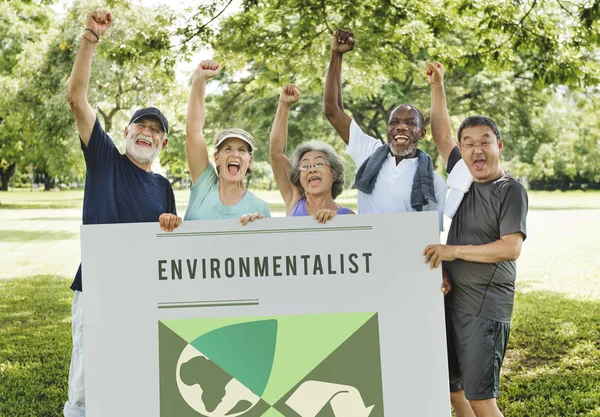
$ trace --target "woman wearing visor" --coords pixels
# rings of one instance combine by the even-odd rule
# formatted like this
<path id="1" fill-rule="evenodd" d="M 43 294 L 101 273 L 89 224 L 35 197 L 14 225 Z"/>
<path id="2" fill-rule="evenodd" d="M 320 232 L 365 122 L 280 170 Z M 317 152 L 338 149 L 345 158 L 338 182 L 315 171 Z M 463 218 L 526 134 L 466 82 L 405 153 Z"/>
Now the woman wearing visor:
<path id="1" fill-rule="evenodd" d="M 247 132 L 241 129 L 227 129 L 218 133 L 214 141 L 214 166 L 210 161 L 207 147 L 203 134 L 205 119 L 205 90 L 207 81 L 217 75 L 220 70 L 220 64 L 213 60 L 203 60 L 195 71 L 188 103 L 186 122 L 186 150 L 188 165 L 192 181 L 191 195 L 184 220 L 209 220 L 239 218 L 242 224 L 266 217 L 271 217 L 267 203 L 245 189 L 244 182 L 246 175 L 250 174 L 255 147 L 253 137 Z M 166 213 L 160 216 L 161 229 L 171 231 L 180 224 L 182 218 Z"/>
<path id="2" fill-rule="evenodd" d="M 300 98 L 300 89 L 296 86 L 291 84 L 283 87 L 280 96 L 276 115 L 270 138 L 270 151 L 271 163 L 275 178 L 285 203 L 287 216 L 312 216 L 322 224 L 339 214 L 355 214 L 351 209 L 339 206 L 334 200 L 343 191 L 344 177 L 344 169 L 342 160 L 331 146 L 323 142 L 315 140 L 303 143 L 297 147 L 290 162 L 285 153 L 286 149 L 289 111 L 291 104 L 298 102 Z"/>

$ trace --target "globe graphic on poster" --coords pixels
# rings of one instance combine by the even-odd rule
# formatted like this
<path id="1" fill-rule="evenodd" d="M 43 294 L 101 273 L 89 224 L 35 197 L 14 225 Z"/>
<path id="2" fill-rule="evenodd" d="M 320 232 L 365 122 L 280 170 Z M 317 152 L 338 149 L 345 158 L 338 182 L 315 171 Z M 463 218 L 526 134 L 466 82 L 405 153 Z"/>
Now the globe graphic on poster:
<path id="1" fill-rule="evenodd" d="M 249 389 L 223 370 L 189 343 L 182 352 L 178 360 L 176 378 L 179 392 L 188 405 L 197 412 L 206 417 L 234 417 L 242 415 L 257 404 L 260 398 Z"/>

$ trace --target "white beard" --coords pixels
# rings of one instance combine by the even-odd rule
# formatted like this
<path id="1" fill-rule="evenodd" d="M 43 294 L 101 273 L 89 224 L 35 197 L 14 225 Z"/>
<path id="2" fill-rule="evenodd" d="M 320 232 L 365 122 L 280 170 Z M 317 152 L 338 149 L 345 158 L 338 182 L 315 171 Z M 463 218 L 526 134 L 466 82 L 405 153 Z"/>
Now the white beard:
<path id="1" fill-rule="evenodd" d="M 136 141 L 139 139 L 147 139 L 154 143 L 153 138 L 142 135 L 138 135 L 137 137 L 133 137 L 133 135 L 129 135 L 126 140 L 126 153 L 137 162 L 141 165 L 151 165 L 158 155 L 161 149 L 153 146 L 147 149 L 136 145 Z"/>
<path id="2" fill-rule="evenodd" d="M 418 142 L 411 142 L 408 146 L 404 151 L 397 151 L 394 146 L 390 143 L 389 142 L 389 146 L 391 153 L 395 156 L 404 157 L 409 155 L 415 151 L 418 147 Z"/>

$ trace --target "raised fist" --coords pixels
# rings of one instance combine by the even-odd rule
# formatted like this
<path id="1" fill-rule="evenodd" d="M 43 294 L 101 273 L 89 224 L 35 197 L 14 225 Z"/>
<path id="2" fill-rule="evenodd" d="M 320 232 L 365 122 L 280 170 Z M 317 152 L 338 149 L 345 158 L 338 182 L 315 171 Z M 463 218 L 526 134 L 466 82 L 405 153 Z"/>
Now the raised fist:
<path id="1" fill-rule="evenodd" d="M 219 72 L 221 68 L 221 64 L 213 60 L 202 60 L 196 69 L 194 75 L 194 79 L 202 79 L 206 81 L 216 76 Z"/>
<path id="2" fill-rule="evenodd" d="M 444 71 L 444 67 L 441 63 L 437 62 L 431 62 L 427 64 L 427 68 L 426 72 L 428 79 L 429 84 L 433 86 L 434 85 L 443 83 Z"/>
<path id="3" fill-rule="evenodd" d="M 355 41 L 354 35 L 352 32 L 344 31 L 339 29 L 334 32 L 332 36 L 332 40 L 331 47 L 332 51 L 337 52 L 343 54 L 354 49 Z"/>
<path id="4" fill-rule="evenodd" d="M 92 29 L 100 38 L 108 30 L 111 25 L 113 21 L 113 16 L 109 11 L 102 9 L 97 9 L 88 13 L 86 19 L 86 27 Z"/>
<path id="5" fill-rule="evenodd" d="M 284 86 L 283 85 L 281 92 L 279 100 L 281 102 L 290 105 L 299 101 L 301 95 L 301 91 L 299 87 L 293 84 L 289 84 Z"/>

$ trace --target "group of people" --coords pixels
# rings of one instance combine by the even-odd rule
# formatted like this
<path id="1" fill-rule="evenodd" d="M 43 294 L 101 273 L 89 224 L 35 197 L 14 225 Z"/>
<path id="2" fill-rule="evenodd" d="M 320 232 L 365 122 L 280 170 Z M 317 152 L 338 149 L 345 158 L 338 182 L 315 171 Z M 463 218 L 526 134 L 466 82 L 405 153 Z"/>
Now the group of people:
<path id="1" fill-rule="evenodd" d="M 444 67 L 436 61 L 427 65 L 426 72 L 431 89 L 431 130 L 434 141 L 447 168 L 450 193 L 446 201 L 448 185 L 434 170 L 431 158 L 417 146 L 426 133 L 423 114 L 413 105 L 403 104 L 392 110 L 387 124 L 387 144 L 369 136 L 343 110 L 341 70 L 343 55 L 353 50 L 355 43 L 354 33 L 338 30 L 332 36 L 330 62 L 325 81 L 323 112 L 347 146 L 346 150 L 359 168 L 355 178 L 359 213 L 438 211 L 440 231 L 443 225 L 443 212 L 452 218 L 447 244 L 428 245 L 423 252 L 425 262 L 436 268 L 442 265 L 444 279 L 442 290 L 446 296 L 446 324 L 451 400 L 457 416 L 502 416 L 495 402 L 499 395 L 500 372 L 509 336 L 516 277 L 515 263 L 526 235 L 527 195 L 524 187 L 503 170 L 500 163 L 503 141 L 496 123 L 487 116 L 469 116 L 458 128 L 458 144 L 453 140 L 443 81 Z M 89 12 L 69 84 L 68 100 L 77 125 L 87 169 L 83 211 L 83 224 L 158 222 L 163 230 L 172 231 L 181 223 L 170 182 L 151 171 L 151 164 L 168 142 L 169 123 L 160 110 L 151 106 L 136 111 L 124 131 L 127 152 L 121 154 L 103 128 L 86 98 L 95 46 L 112 24 L 112 14 L 104 10 Z M 244 188 L 244 177 L 251 173 L 255 143 L 251 134 L 239 128 L 226 129 L 215 136 L 212 163 L 204 135 L 206 82 L 218 74 L 221 65 L 213 60 L 201 61 L 194 74 L 187 108 L 186 131 L 186 154 L 192 183 L 190 199 L 184 220 L 199 220 L 239 218 L 242 224 L 270 216 L 268 204 Z M 323 224 L 338 214 L 355 214 L 352 210 L 335 203 L 344 186 L 344 168 L 341 158 L 331 146 L 315 140 L 299 144 L 290 161 L 286 154 L 289 108 L 301 98 L 300 87 L 290 84 L 282 88 L 270 138 L 270 155 L 273 172 L 285 204 L 287 216 L 312 216 Z M 85 415 L 83 355 L 83 292 L 80 266 L 72 286 L 73 348 L 69 378 L 69 391 L 63 414 L 68 417 Z"/>

